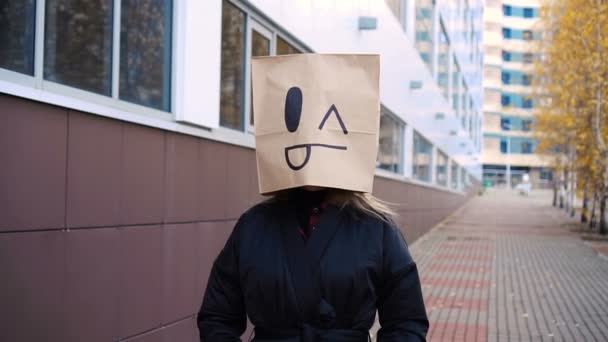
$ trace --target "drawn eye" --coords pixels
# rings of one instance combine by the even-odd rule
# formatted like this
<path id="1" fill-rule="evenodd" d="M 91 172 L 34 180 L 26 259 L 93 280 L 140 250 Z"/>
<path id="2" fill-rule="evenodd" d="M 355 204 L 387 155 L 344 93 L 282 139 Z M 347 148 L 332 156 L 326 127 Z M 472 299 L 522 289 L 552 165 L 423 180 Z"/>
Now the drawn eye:
<path id="1" fill-rule="evenodd" d="M 285 117 L 284 117 L 287 130 L 290 132 L 295 132 L 298 128 L 300 122 L 302 109 L 302 90 L 298 87 L 291 87 L 288 91 L 286 96 L 285 103 Z"/>

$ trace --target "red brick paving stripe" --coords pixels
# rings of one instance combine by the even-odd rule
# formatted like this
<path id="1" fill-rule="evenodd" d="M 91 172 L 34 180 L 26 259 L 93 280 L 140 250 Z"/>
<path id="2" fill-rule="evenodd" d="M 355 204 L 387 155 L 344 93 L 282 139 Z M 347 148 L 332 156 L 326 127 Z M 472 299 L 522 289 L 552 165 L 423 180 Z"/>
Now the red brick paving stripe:
<path id="1" fill-rule="evenodd" d="M 457 253 L 441 252 L 443 253 L 438 253 L 433 256 L 433 260 L 445 259 L 455 261 L 461 260 L 476 261 L 492 261 L 492 255 L 488 254 L 475 254 L 461 253 Z"/>
<path id="2" fill-rule="evenodd" d="M 424 268 L 424 272 L 463 272 L 484 273 L 488 273 L 492 270 L 490 267 L 470 265 L 448 264 L 438 263 L 434 263 Z"/>
<path id="3" fill-rule="evenodd" d="M 443 243 L 439 248 L 443 250 L 457 250 L 478 251 L 486 253 L 490 252 L 493 250 L 493 246 L 489 245 L 481 245 L 465 244 Z"/>
<path id="4" fill-rule="evenodd" d="M 428 342 L 442 342 L 446 341 L 461 342 L 483 342 L 487 341 L 488 333 L 488 328 L 486 325 L 478 324 L 453 323 L 441 322 L 431 322 L 428 337 Z"/>
<path id="5" fill-rule="evenodd" d="M 490 280 L 460 279 L 456 279 L 441 277 L 423 277 L 421 282 L 423 287 L 425 286 L 430 287 L 437 287 L 453 289 L 457 288 L 476 289 L 489 289 L 490 285 Z"/>
<path id="6" fill-rule="evenodd" d="M 475 311 L 486 311 L 489 305 L 489 298 L 481 299 L 475 299 L 459 298 L 455 296 L 440 297 L 432 296 L 424 299 L 427 310 L 430 311 L 440 309 L 459 309 Z"/>
<path id="7" fill-rule="evenodd" d="M 573 233 L 565 231 L 542 229 L 518 228 L 498 228 L 494 227 L 485 229 L 481 228 L 460 227 L 456 226 L 443 227 L 443 230 L 447 231 L 456 232 L 479 233 L 482 234 L 509 234 L 524 235 L 547 236 L 572 236 Z"/>

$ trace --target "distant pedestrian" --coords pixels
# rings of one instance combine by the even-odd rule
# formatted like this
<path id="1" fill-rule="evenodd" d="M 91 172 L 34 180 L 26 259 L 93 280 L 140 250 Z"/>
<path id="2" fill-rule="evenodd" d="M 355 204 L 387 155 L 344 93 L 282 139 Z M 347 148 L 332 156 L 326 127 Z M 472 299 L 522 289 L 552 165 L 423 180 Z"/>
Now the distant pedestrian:
<path id="1" fill-rule="evenodd" d="M 201 308 L 197 318 L 201 341 L 239 341 L 246 328 L 247 316 L 254 326 L 254 341 L 299 342 L 366 342 L 378 311 L 381 328 L 377 336 L 379 342 L 398 341 L 425 341 L 429 325 L 423 299 L 418 272 L 401 232 L 396 226 L 392 210 L 368 193 L 373 183 L 378 131 L 378 57 L 366 55 L 296 55 L 253 61 L 254 110 L 256 114 L 256 139 L 260 188 L 262 193 L 271 193 L 272 197 L 250 209 L 242 215 L 213 266 Z M 293 86 L 297 83 L 317 87 L 314 98 L 307 99 L 308 88 Z M 367 89 L 352 97 L 351 84 Z M 303 112 L 303 108 L 329 108 L 321 112 L 309 111 Z M 280 96 L 286 100 L 280 104 L 271 103 Z M 324 74 L 316 71 L 316 65 L 324 67 Z M 341 91 L 335 84 L 345 84 Z"/>

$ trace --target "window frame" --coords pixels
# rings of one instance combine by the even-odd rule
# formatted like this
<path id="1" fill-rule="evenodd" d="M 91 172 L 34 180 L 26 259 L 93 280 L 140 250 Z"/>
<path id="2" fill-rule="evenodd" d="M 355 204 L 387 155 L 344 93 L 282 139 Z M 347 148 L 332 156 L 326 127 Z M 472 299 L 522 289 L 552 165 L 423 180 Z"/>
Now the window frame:
<path id="1" fill-rule="evenodd" d="M 243 107 L 241 115 L 244 121 L 241 129 L 236 129 L 229 127 L 219 125 L 219 129 L 228 131 L 231 134 L 240 134 L 253 135 L 255 127 L 255 125 L 251 125 L 251 72 L 252 30 L 263 33 L 259 31 L 265 31 L 264 36 L 272 35 L 270 46 L 271 53 L 270 56 L 276 56 L 277 44 L 279 37 L 293 47 L 303 53 L 311 52 L 310 48 L 294 39 L 281 28 L 275 24 L 267 20 L 255 10 L 237 1 L 229 0 L 221 0 L 229 3 L 244 13 L 245 21 L 245 47 L 243 71 L 244 86 Z M 222 114 L 221 107 L 219 111 L 220 123 Z"/>
<path id="2" fill-rule="evenodd" d="M 396 140 L 392 136 L 391 143 L 393 149 L 391 152 L 391 157 L 396 156 L 397 162 L 398 160 L 396 169 L 390 170 L 392 169 L 382 168 L 378 164 L 376 168 L 379 169 L 401 175 L 404 171 L 404 151 L 405 133 L 406 123 L 395 115 L 389 110 L 382 105 L 380 115 L 380 121 L 383 115 L 394 124 L 393 129 L 394 127 L 393 134 L 396 130 L 397 134 Z M 379 142 L 378 146 L 377 161 L 379 161 L 381 147 Z M 378 138 L 380 140 L 380 130 Z M 379 131 L 381 128 L 379 122 Z"/>
<path id="3" fill-rule="evenodd" d="M 28 75 L 6 69 L 0 68 L 0 82 L 5 81 L 30 88 L 24 91 L 31 94 L 37 94 L 41 91 L 45 93 L 45 98 L 67 97 L 66 102 L 73 102 L 70 100 L 83 101 L 97 107 L 99 105 L 139 115 L 144 117 L 160 119 L 174 119 L 176 104 L 176 79 L 178 71 L 177 63 L 171 62 L 169 79 L 170 85 L 169 112 L 120 99 L 119 89 L 120 67 L 120 36 L 121 10 L 122 0 L 114 0 L 112 7 L 112 42 L 111 91 L 109 96 L 104 95 L 67 85 L 44 79 L 45 38 L 46 8 L 46 0 L 38 0 L 35 4 L 36 15 L 34 23 L 35 27 L 34 40 L 34 75 Z M 175 60 L 178 52 L 176 43 L 178 12 L 178 0 L 172 0 L 170 47 L 171 61 Z M 32 96 L 33 100 L 40 95 Z"/>
<path id="4" fill-rule="evenodd" d="M 245 74 L 244 78 L 245 84 L 244 108 L 242 114 L 244 122 L 244 132 L 254 134 L 254 124 L 252 124 L 252 90 L 251 69 L 251 65 L 253 49 L 253 30 L 260 34 L 265 38 L 269 40 L 270 56 L 276 55 L 276 33 L 254 18 L 248 20 L 247 12 L 245 12 L 245 25 L 246 29 L 245 40 L 245 64 L 243 70 Z"/>

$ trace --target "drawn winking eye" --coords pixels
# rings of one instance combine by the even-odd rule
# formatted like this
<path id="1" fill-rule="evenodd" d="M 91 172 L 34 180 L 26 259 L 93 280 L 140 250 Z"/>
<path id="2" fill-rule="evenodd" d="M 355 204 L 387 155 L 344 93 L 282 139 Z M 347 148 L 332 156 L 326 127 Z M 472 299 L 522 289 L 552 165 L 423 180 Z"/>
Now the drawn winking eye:
<path id="1" fill-rule="evenodd" d="M 287 130 L 292 133 L 298 129 L 301 119 L 302 111 L 303 95 L 301 89 L 295 86 L 289 89 L 286 95 L 284 115 L 284 119 Z M 318 128 L 322 130 L 326 122 L 332 113 L 334 113 L 344 134 L 348 134 L 348 131 L 335 105 L 332 104 L 324 116 Z"/>

